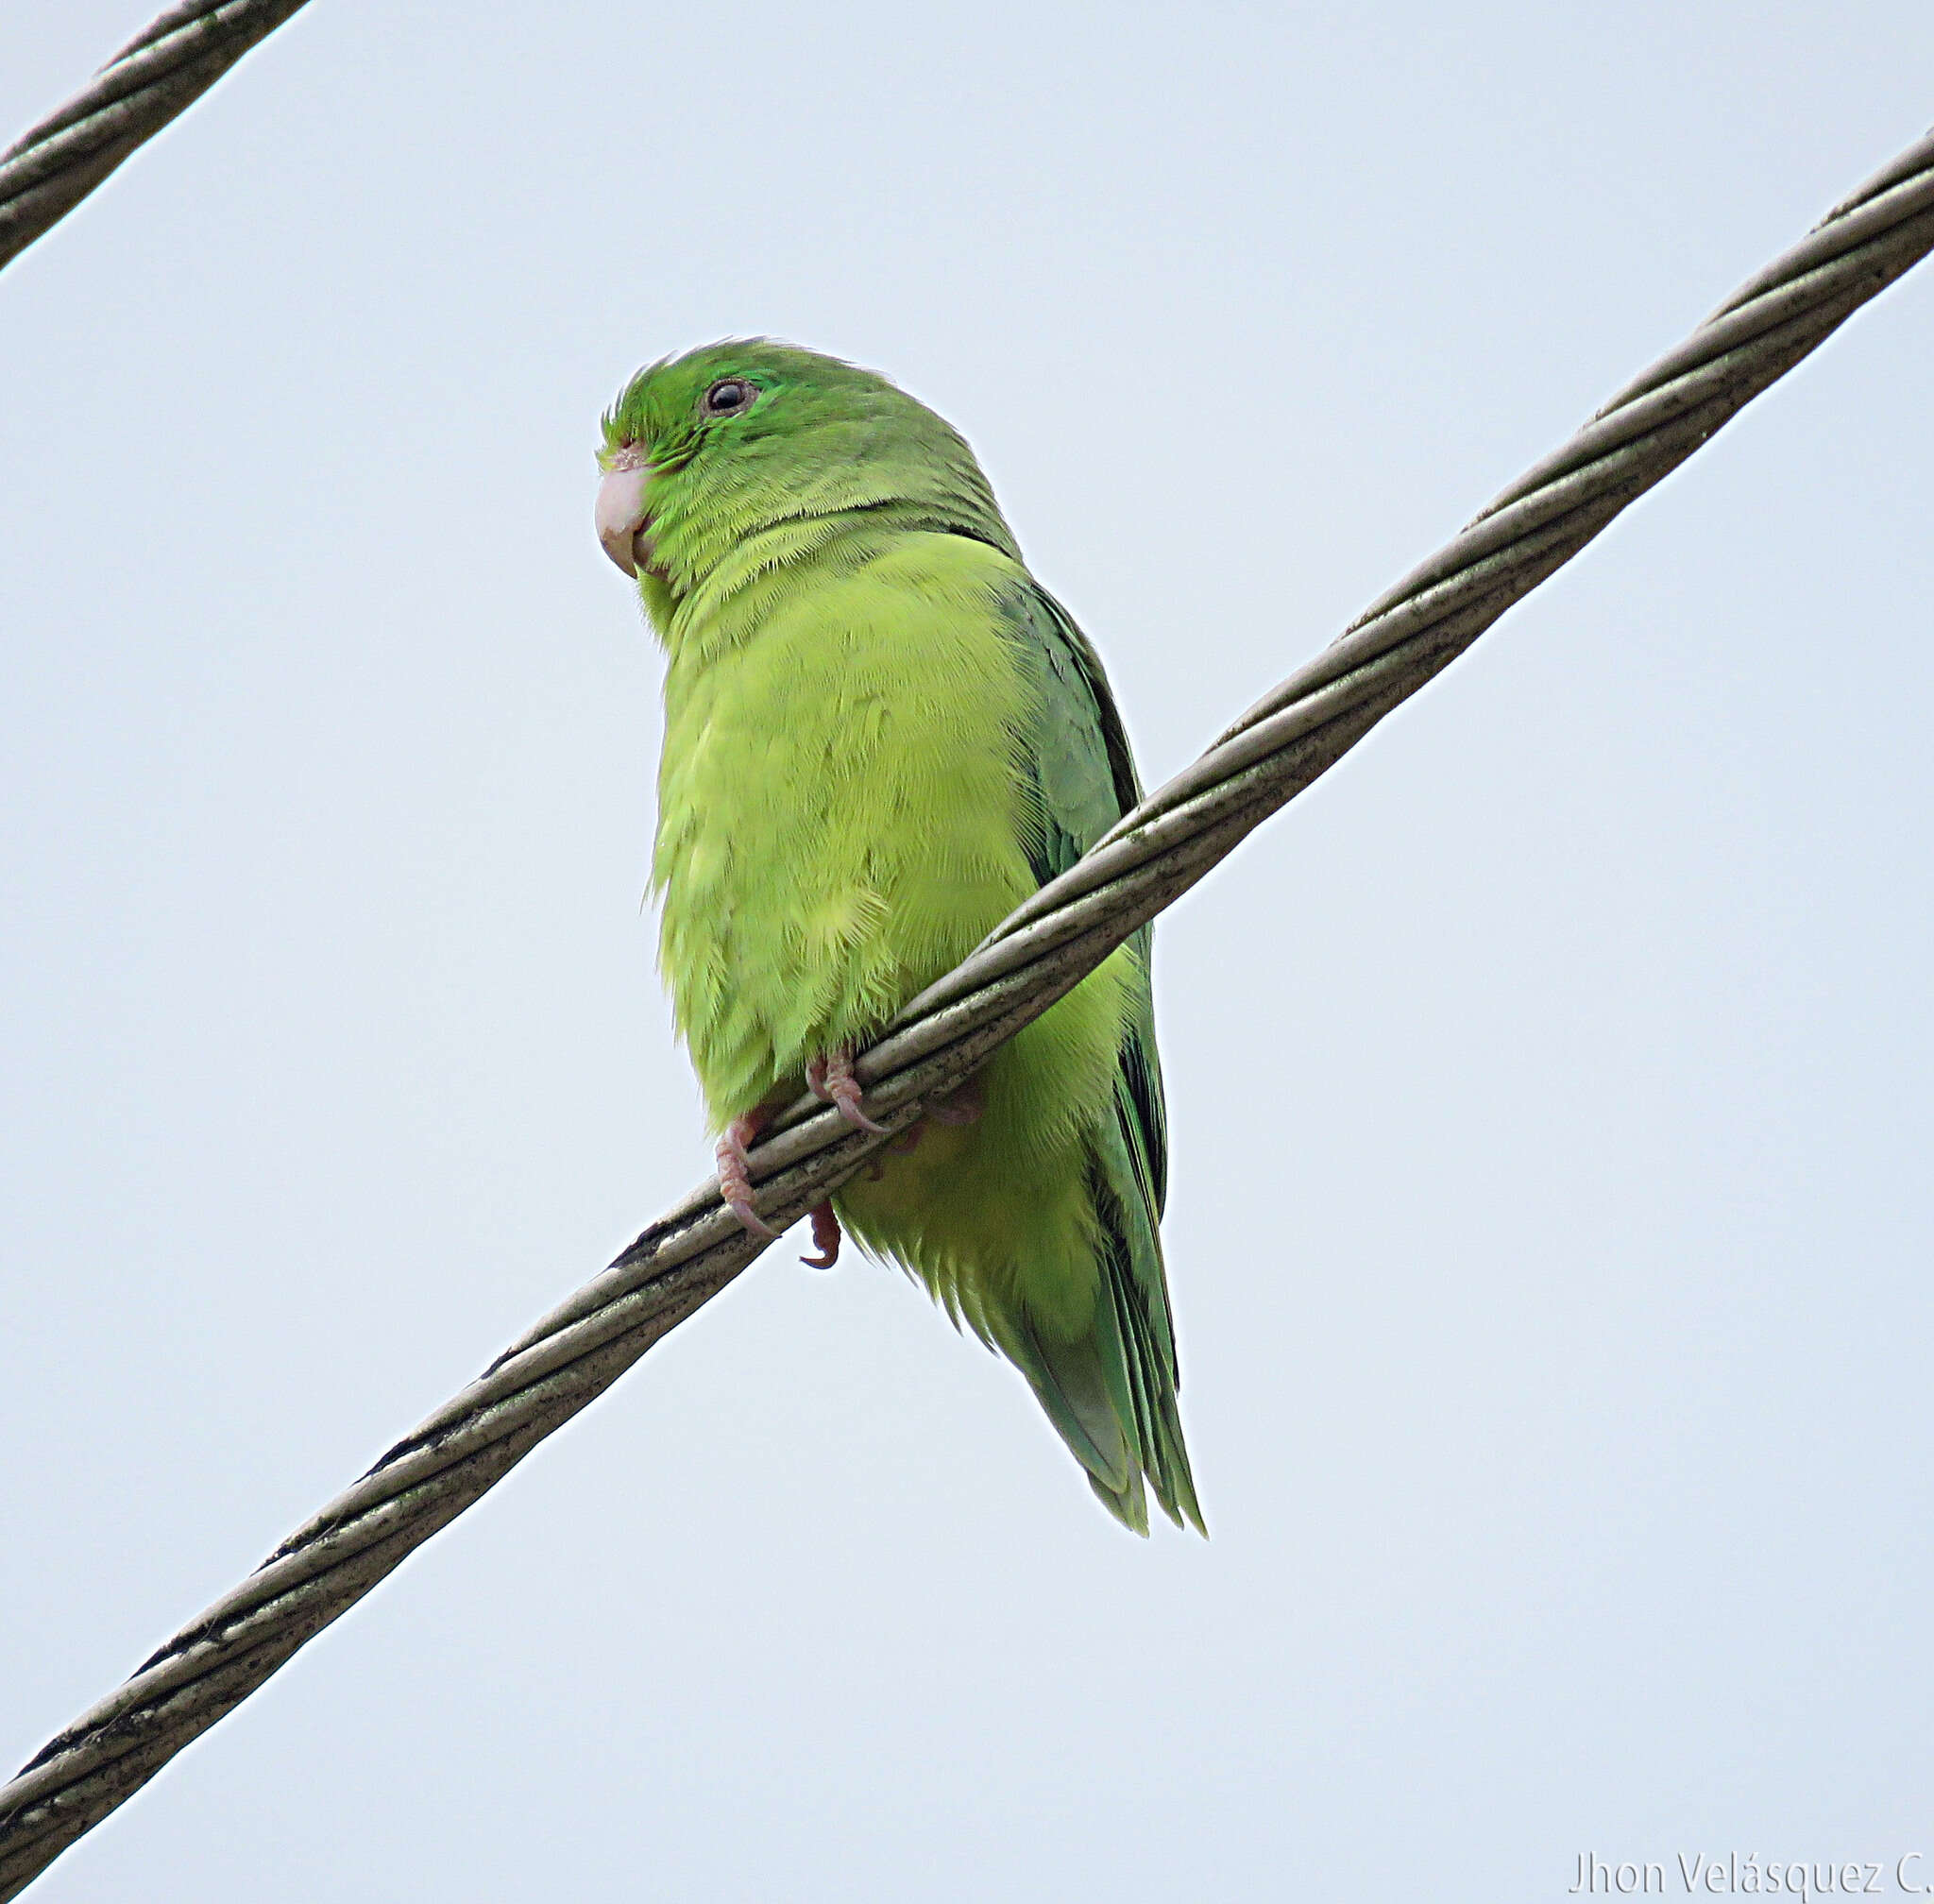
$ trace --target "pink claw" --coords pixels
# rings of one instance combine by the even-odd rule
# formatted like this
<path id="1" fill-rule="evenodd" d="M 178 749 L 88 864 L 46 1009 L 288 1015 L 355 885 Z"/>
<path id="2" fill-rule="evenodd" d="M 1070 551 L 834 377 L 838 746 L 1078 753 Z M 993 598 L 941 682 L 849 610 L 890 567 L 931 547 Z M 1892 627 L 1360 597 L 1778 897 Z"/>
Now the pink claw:
<path id="1" fill-rule="evenodd" d="M 764 1221 L 753 1207 L 747 1151 L 767 1120 L 756 1111 L 735 1119 L 718 1142 L 716 1153 L 717 1177 L 721 1199 L 750 1233 L 772 1239 L 782 1233 Z"/>
<path id="2" fill-rule="evenodd" d="M 857 1129 L 874 1134 L 886 1135 L 886 1129 L 867 1116 L 862 1107 L 862 1089 L 853 1070 L 851 1052 L 842 1047 L 823 1058 L 812 1060 L 806 1067 L 806 1081 L 814 1096 L 836 1106 L 847 1123 Z"/>
<path id="3" fill-rule="evenodd" d="M 801 1257 L 802 1264 L 818 1269 L 826 1269 L 834 1266 L 839 1257 L 843 1234 L 829 1198 L 815 1206 L 811 1211 L 812 1239 L 819 1255 Z"/>

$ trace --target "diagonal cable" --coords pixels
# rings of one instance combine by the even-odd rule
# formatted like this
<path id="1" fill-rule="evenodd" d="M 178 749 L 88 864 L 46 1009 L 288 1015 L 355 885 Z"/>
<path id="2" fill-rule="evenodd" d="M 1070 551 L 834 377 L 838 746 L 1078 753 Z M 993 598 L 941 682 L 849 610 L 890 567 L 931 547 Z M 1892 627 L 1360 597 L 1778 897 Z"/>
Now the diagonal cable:
<path id="1" fill-rule="evenodd" d="M 255 45 L 299 9 L 306 0 L 184 0 L 163 12 L 103 68 L 91 84 L 0 153 L 0 269 L 35 241 L 105 180 L 130 155 L 194 102 Z"/>
<path id="2" fill-rule="evenodd" d="M 891 1134 L 916 1120 L 923 1102 L 961 1083 L 992 1048 L 1063 995 L 1131 932 L 1179 895 L 1646 491 L 1934 246 L 1934 132 L 1868 182 L 1477 517 L 1460 535 L 1383 596 L 1339 638 L 1263 699 L 1194 764 L 1128 814 L 1077 865 L 1029 898 L 961 965 L 909 1004 L 857 1063 L 872 1112 Z M 706 1184 L 640 1234 L 607 1269 L 538 1323 L 284 1543 L 253 1574 L 176 1634 L 131 1679 L 48 1742 L 0 1794 L 1 1904 L 489 1488 L 538 1442 L 602 1393 L 660 1337 L 728 1284 L 761 1251 Z M 882 1145 L 806 1097 L 751 1155 L 760 1208 L 777 1227 L 796 1221 Z"/>

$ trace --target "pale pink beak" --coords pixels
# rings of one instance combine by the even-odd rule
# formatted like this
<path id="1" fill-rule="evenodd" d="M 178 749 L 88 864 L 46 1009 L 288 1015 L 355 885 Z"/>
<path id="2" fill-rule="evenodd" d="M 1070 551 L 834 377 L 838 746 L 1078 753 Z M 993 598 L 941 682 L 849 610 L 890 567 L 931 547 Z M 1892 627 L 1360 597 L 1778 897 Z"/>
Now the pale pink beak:
<path id="1" fill-rule="evenodd" d="M 653 471 L 636 445 L 619 450 L 601 484 L 595 505 L 595 525 L 599 540 L 612 561 L 628 575 L 636 575 L 641 559 L 649 560 L 649 544 L 642 551 L 638 545 L 648 518 L 646 493 Z"/>

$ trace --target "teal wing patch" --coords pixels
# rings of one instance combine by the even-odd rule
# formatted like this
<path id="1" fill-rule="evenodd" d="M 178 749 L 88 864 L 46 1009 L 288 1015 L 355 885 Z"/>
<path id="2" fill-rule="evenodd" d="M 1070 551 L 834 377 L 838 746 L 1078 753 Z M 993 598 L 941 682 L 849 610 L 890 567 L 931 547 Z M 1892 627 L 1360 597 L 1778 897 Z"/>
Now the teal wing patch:
<path id="1" fill-rule="evenodd" d="M 1178 1368 L 1159 1224 L 1168 1187 L 1166 1118 L 1152 1006 L 1149 926 L 1128 940 L 1132 1000 L 1120 1048 L 1111 1126 L 1095 1130 L 1090 1161 L 1091 1188 L 1101 1231 L 1102 1273 L 1109 1300 L 1078 1358 L 1063 1351 L 1049 1365 L 1036 1337 L 1017 1358 L 1055 1423 L 1087 1470 L 1096 1494 L 1125 1522 L 1145 1531 L 1144 1475 L 1171 1519 L 1202 1526 L 1177 1407 Z M 1094 650 L 1061 606 L 1031 582 L 1003 601 L 1004 625 L 1037 685 L 1034 720 L 1019 740 L 1022 766 L 1037 796 L 1027 857 L 1043 884 L 1071 867 L 1140 797 L 1140 787 L 1121 720 Z M 1113 1416 L 1128 1461 L 1111 1457 L 1095 1431 L 1097 1410 Z"/>

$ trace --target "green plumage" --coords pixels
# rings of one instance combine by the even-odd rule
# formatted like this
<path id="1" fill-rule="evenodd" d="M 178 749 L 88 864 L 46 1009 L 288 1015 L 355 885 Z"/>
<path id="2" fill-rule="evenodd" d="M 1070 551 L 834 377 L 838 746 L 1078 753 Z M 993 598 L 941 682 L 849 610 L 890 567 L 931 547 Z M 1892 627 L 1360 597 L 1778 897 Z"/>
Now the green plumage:
<path id="1" fill-rule="evenodd" d="M 882 379 L 834 360 L 756 340 L 714 346 L 639 373 L 604 421 L 606 466 L 626 453 L 649 462 L 640 589 L 669 658 L 653 883 L 663 901 L 660 962 L 715 1125 L 797 1096 L 808 1062 L 866 1040 L 910 996 L 952 967 L 1017 903 L 1080 856 L 1137 796 L 1133 763 L 1096 655 L 1063 610 L 1032 580 L 969 448 L 944 421 Z M 1145 931 L 990 1060 L 975 1084 L 981 1115 L 970 1124 L 925 1123 L 911 1150 L 892 1149 L 834 1199 L 841 1222 L 873 1250 L 912 1268 L 954 1316 L 1015 1362 L 1111 1512 L 1145 1533 L 1145 1482 L 1173 1519 L 1201 1524 L 1177 1411 L 1176 1358 L 1158 1225 L 1165 1190 L 1166 1139 Z M 708 395 L 729 378 L 746 386 L 736 415 L 709 415 Z"/>

